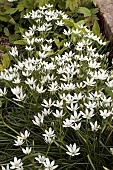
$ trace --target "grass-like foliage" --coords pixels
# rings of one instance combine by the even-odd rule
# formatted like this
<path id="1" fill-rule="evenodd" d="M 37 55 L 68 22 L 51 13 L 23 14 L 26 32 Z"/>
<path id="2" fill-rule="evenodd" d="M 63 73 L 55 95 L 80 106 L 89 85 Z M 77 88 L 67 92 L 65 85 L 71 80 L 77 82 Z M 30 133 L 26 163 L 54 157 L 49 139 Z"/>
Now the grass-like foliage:
<path id="1" fill-rule="evenodd" d="M 73 23 L 72 26 L 69 18 L 64 12 L 53 9 L 52 5 L 46 5 L 28 13 L 23 17 L 29 20 L 32 24 L 27 31 L 23 34 L 23 39 L 26 45 L 23 51 L 18 51 L 17 47 L 12 47 L 12 50 L 8 52 L 14 59 L 15 63 L 9 68 L 1 72 L 0 79 L 4 87 L 0 89 L 1 110 L 0 133 L 0 163 L 2 167 L 2 170 L 16 169 L 17 170 L 51 170 L 55 169 L 62 170 L 83 170 L 87 169 L 100 170 L 111 165 L 111 160 L 113 152 L 112 134 L 113 124 L 112 120 L 113 116 L 113 96 L 112 92 L 113 88 L 113 75 L 107 70 L 108 64 L 107 57 L 108 53 L 104 53 L 107 43 L 101 40 L 101 38 L 93 34 L 87 27 Z"/>

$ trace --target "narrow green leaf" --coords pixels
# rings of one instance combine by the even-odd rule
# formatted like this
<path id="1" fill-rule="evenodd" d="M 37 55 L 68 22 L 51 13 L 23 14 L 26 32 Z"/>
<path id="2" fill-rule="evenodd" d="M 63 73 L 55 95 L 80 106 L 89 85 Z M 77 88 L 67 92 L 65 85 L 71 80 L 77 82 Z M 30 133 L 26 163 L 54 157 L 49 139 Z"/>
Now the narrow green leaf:
<path id="1" fill-rule="evenodd" d="M 55 38 L 54 37 L 54 41 L 58 48 L 60 48 L 60 43 L 59 39 Z"/>
<path id="2" fill-rule="evenodd" d="M 63 47 L 62 49 L 58 51 L 58 54 L 61 55 L 66 49 L 66 47 Z"/>
<path id="3" fill-rule="evenodd" d="M 100 34 L 100 29 L 99 25 L 97 21 L 95 21 L 93 26 L 92 29 L 93 33 L 99 36 Z"/>
<path id="4" fill-rule="evenodd" d="M 10 64 L 10 58 L 8 54 L 6 53 L 2 55 L 2 63 L 4 68 L 8 68 Z"/>
<path id="5" fill-rule="evenodd" d="M 13 43 L 16 45 L 26 45 L 26 41 L 24 40 L 18 40 Z"/>
<path id="6" fill-rule="evenodd" d="M 96 7 L 96 0 L 92 0 L 93 3 Z"/>
<path id="7" fill-rule="evenodd" d="M 88 8 L 84 7 L 79 7 L 77 13 L 80 13 L 84 15 L 84 17 L 86 17 L 91 16 L 91 12 Z"/>
<path id="8" fill-rule="evenodd" d="M 19 27 L 20 33 L 23 34 L 24 34 L 24 29 L 21 27 Z"/>
<path id="9" fill-rule="evenodd" d="M 93 169 L 94 170 L 96 170 L 90 157 L 89 154 L 87 156 L 90 163 Z"/>
<path id="10" fill-rule="evenodd" d="M 16 25 L 16 23 L 14 19 L 14 18 L 11 17 L 11 18 L 8 22 L 12 24 L 12 25 Z"/>
<path id="11" fill-rule="evenodd" d="M 4 34 L 8 37 L 10 35 L 9 31 L 7 27 L 5 27 L 4 30 Z"/>

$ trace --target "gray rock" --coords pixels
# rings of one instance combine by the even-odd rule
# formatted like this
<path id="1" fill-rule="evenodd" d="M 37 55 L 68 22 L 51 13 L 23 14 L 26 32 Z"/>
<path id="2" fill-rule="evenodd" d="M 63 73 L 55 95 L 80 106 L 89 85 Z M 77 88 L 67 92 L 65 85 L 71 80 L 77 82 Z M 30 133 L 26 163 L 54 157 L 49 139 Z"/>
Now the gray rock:
<path id="1" fill-rule="evenodd" d="M 109 40 L 111 43 L 111 50 L 110 57 L 112 61 L 113 57 L 113 0 L 96 0 L 97 6 L 100 10 L 99 18 L 100 20 L 100 24 L 102 31 L 108 41 Z"/>

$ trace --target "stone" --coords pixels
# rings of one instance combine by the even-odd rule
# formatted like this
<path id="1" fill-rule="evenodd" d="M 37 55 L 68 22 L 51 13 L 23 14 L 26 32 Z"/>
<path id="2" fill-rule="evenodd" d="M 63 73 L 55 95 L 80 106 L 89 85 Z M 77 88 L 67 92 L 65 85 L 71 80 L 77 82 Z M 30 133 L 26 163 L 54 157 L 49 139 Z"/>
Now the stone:
<path id="1" fill-rule="evenodd" d="M 106 39 L 110 41 L 111 53 L 110 51 L 109 59 L 109 63 L 111 63 L 110 65 L 112 64 L 113 58 L 113 0 L 96 0 L 97 7 L 100 9 L 99 18 L 99 22 L 101 29 L 103 33 L 104 36 L 105 34 Z"/>
<path id="2" fill-rule="evenodd" d="M 99 16 L 101 21 L 100 20 L 102 28 L 107 39 L 113 42 L 113 0 L 96 0 L 97 6 L 100 10 L 100 12 Z"/>

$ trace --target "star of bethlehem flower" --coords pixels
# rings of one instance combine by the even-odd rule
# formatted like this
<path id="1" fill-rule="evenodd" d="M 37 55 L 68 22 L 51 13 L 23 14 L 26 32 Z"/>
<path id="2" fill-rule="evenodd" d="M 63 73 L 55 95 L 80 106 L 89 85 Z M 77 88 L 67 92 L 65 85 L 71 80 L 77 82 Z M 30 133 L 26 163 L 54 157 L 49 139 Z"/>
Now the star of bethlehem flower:
<path id="1" fill-rule="evenodd" d="M 90 123 L 92 132 L 93 131 L 98 131 L 98 130 L 100 127 L 101 126 L 97 124 L 97 122 L 96 120 L 94 124 L 91 122 Z"/>
<path id="2" fill-rule="evenodd" d="M 4 87 L 3 91 L 0 87 L 0 97 L 5 96 L 7 93 L 6 87 Z"/>
<path id="3" fill-rule="evenodd" d="M 53 115 L 58 118 L 62 118 L 65 114 L 63 114 L 63 110 L 58 111 L 60 110 L 56 110 L 56 113 L 53 112 Z"/>
<path id="4" fill-rule="evenodd" d="M 76 89 L 76 88 L 75 84 L 71 83 L 67 84 L 67 90 L 71 91 Z"/>
<path id="5" fill-rule="evenodd" d="M 83 88 L 87 85 L 83 84 L 83 82 L 79 82 L 81 83 L 76 83 L 77 88 Z"/>
<path id="6" fill-rule="evenodd" d="M 113 156 L 113 148 L 110 148 L 110 151 Z"/>
<path id="7" fill-rule="evenodd" d="M 75 156 L 80 154 L 79 149 L 80 151 L 80 146 L 78 149 L 75 142 L 72 146 L 72 144 L 68 145 L 70 146 L 66 145 L 66 146 L 68 150 L 68 152 L 66 152 L 67 154 L 71 156 Z"/>
<path id="8" fill-rule="evenodd" d="M 100 114 L 103 118 L 104 119 L 105 119 L 111 115 L 111 111 L 109 111 L 106 109 L 102 110 L 99 110 Z"/>
<path id="9" fill-rule="evenodd" d="M 76 46 L 76 50 L 78 51 L 82 51 L 84 47 L 84 43 L 82 42 L 78 42 Z"/>
<path id="10" fill-rule="evenodd" d="M 108 98 L 104 95 L 100 97 L 102 98 L 101 99 L 103 103 L 108 103 L 108 104 L 112 102 L 112 101 L 111 97 L 108 97 Z"/>
<path id="11" fill-rule="evenodd" d="M 73 104 L 75 103 L 71 103 L 71 105 L 70 106 L 66 106 L 70 111 L 77 112 L 75 111 L 79 109 L 78 104 L 78 103 Z"/>
<path id="12" fill-rule="evenodd" d="M 108 74 L 106 70 L 100 69 L 98 72 L 98 79 L 103 80 L 107 79 L 108 78 Z"/>
<path id="13" fill-rule="evenodd" d="M 72 96 L 72 95 L 68 93 L 65 98 L 65 100 L 67 104 L 76 103 L 77 101 L 76 102 L 74 96 Z"/>
<path id="14" fill-rule="evenodd" d="M 63 100 L 58 101 L 58 99 L 55 104 L 54 102 L 54 106 L 59 108 L 62 109 L 63 107 Z"/>
<path id="15" fill-rule="evenodd" d="M 68 36 L 72 34 L 70 33 L 72 33 L 70 29 L 68 31 L 64 29 L 63 34 Z"/>
<path id="16" fill-rule="evenodd" d="M 95 101 L 96 99 L 96 101 L 100 100 L 101 95 L 100 92 L 97 91 L 89 93 L 89 97 L 86 97 L 89 99 L 93 101 Z"/>
<path id="17" fill-rule="evenodd" d="M 31 30 L 32 31 L 36 31 L 37 26 L 33 24 L 33 26 L 28 28 Z M 31 39 L 33 45 L 34 42 L 34 38 Z"/>
<path id="18" fill-rule="evenodd" d="M 52 92 L 56 92 L 58 89 L 58 84 L 56 80 L 55 82 L 53 82 L 49 85 L 48 90 L 48 91 Z"/>
<path id="19" fill-rule="evenodd" d="M 21 159 L 17 159 L 17 157 L 14 157 L 14 161 L 12 161 L 14 162 L 10 161 L 11 166 L 10 169 L 22 170 L 24 168 L 22 167 L 23 163 L 22 164 Z"/>
<path id="20" fill-rule="evenodd" d="M 48 46 L 47 43 L 44 47 L 44 45 L 40 45 L 42 46 L 42 50 L 46 52 L 47 51 L 51 51 L 52 46 Z"/>
<path id="21" fill-rule="evenodd" d="M 49 63 L 46 63 L 44 69 L 45 67 L 45 70 L 51 71 L 49 70 L 54 70 L 56 66 L 57 65 L 53 64 L 53 62 Z"/>
<path id="22" fill-rule="evenodd" d="M 38 10 L 34 11 L 32 9 L 32 12 L 30 12 L 31 17 L 33 20 L 37 18 L 38 12 Z"/>
<path id="23" fill-rule="evenodd" d="M 8 165 L 7 163 L 6 168 L 4 166 L 0 167 L 3 169 L 1 170 L 10 170 L 9 163 Z"/>
<path id="24" fill-rule="evenodd" d="M 87 76 L 86 81 L 82 81 L 88 86 L 94 86 L 95 82 L 96 83 L 93 78 L 89 79 Z"/>
<path id="25" fill-rule="evenodd" d="M 12 51 L 9 51 L 10 55 L 14 56 L 12 57 L 18 56 L 18 51 L 16 46 L 14 47 L 12 47 Z"/>
<path id="26" fill-rule="evenodd" d="M 26 154 L 30 154 L 31 153 L 31 149 L 33 148 L 29 147 L 31 148 L 28 147 L 24 148 L 26 149 L 22 148 L 23 153 Z"/>
<path id="27" fill-rule="evenodd" d="M 39 43 L 40 42 L 44 42 L 44 38 L 35 38 L 35 42 Z"/>
<path id="28" fill-rule="evenodd" d="M 65 23 L 61 20 L 59 20 L 61 21 L 57 20 L 56 25 L 61 26 L 65 25 L 63 24 Z"/>
<path id="29" fill-rule="evenodd" d="M 27 18 L 26 19 L 30 18 L 30 14 L 28 12 L 26 15 L 25 14 L 23 18 Z"/>
<path id="30" fill-rule="evenodd" d="M 41 32 L 46 31 L 46 26 L 43 24 L 42 26 L 38 27 L 37 28 L 38 31 Z"/>
<path id="31" fill-rule="evenodd" d="M 75 130 L 79 130 L 81 126 L 81 121 L 80 123 L 76 124 L 78 123 L 74 123 L 71 127 L 72 128 Z"/>
<path id="32" fill-rule="evenodd" d="M 39 85 L 39 83 L 36 87 L 36 91 L 39 93 L 43 93 L 47 90 L 45 89 L 44 88 L 44 87 Z"/>
<path id="33" fill-rule="evenodd" d="M 19 84 L 21 81 L 22 80 L 18 77 L 16 78 L 12 81 L 14 84 Z"/>
<path id="34" fill-rule="evenodd" d="M 35 47 L 29 46 L 25 46 L 25 50 L 30 51 L 32 51 L 34 48 Z"/>
<path id="35" fill-rule="evenodd" d="M 55 41 L 52 39 L 46 39 L 46 43 L 47 42 L 51 44 L 51 43 Z"/>
<path id="36" fill-rule="evenodd" d="M 25 83 L 29 85 L 32 85 L 37 81 L 33 79 L 35 78 L 33 77 L 29 78 L 28 77 L 26 81 L 25 79 Z"/>
<path id="37" fill-rule="evenodd" d="M 40 104 L 43 106 L 47 108 L 49 108 L 55 103 L 51 101 L 53 100 L 50 98 L 48 102 L 44 99 L 43 102 L 45 104 Z"/>
<path id="38" fill-rule="evenodd" d="M 15 88 L 11 88 L 12 93 L 15 95 L 19 95 L 22 91 L 22 85 L 21 87 L 17 86 Z"/>
<path id="39" fill-rule="evenodd" d="M 27 131 L 29 130 L 25 130 L 25 132 L 24 133 L 20 132 L 20 137 L 24 140 L 25 140 L 30 136 L 30 132 Z"/>
<path id="40" fill-rule="evenodd" d="M 48 137 L 46 135 L 44 139 L 47 144 L 52 144 L 55 139 L 55 135 L 54 137 Z"/>
<path id="41" fill-rule="evenodd" d="M 74 93 L 74 99 L 78 101 L 82 99 L 84 97 L 81 92 L 78 94 Z"/>
<path id="42" fill-rule="evenodd" d="M 52 8 L 54 6 L 51 4 L 46 4 L 44 5 L 48 8 Z"/>
<path id="43" fill-rule="evenodd" d="M 41 134 L 45 137 L 50 137 L 50 138 L 55 136 L 54 131 L 55 130 L 52 130 L 51 126 L 48 131 L 46 130 L 45 129 L 45 134 Z"/>
<path id="44" fill-rule="evenodd" d="M 35 40 L 33 37 L 31 40 L 29 38 L 25 39 L 27 40 L 27 43 L 29 46 L 34 44 Z M 25 48 L 26 50 L 26 47 Z"/>
<path id="45" fill-rule="evenodd" d="M 46 130 L 45 129 L 45 134 L 41 134 L 44 136 L 45 140 L 46 143 L 50 143 L 51 144 L 55 139 L 54 129 L 53 131 L 51 127 L 50 127 L 48 131 Z"/>
<path id="46" fill-rule="evenodd" d="M 63 121 L 63 127 L 71 127 L 73 125 L 73 121 L 67 118 Z"/>
<path id="47" fill-rule="evenodd" d="M 52 111 L 51 112 L 50 108 L 48 109 L 44 108 L 44 111 L 43 109 L 42 114 L 45 116 L 50 115 Z"/>
<path id="48" fill-rule="evenodd" d="M 37 155 L 39 156 L 34 158 L 39 162 L 39 163 L 44 164 L 44 163 L 46 159 L 46 157 L 45 156 Z"/>
<path id="49" fill-rule="evenodd" d="M 45 16 L 45 20 L 48 22 L 52 21 L 53 20 L 52 16 Z"/>
<path id="50" fill-rule="evenodd" d="M 12 74 L 8 72 L 7 74 L 2 75 L 4 80 L 11 81 L 13 80 L 16 75 L 15 74 L 15 73 Z"/>
<path id="51" fill-rule="evenodd" d="M 48 72 L 47 77 L 48 81 L 52 81 L 52 82 L 57 78 L 53 76 L 55 75 L 49 75 L 49 74 Z M 58 83 L 57 82 L 57 84 L 58 84 Z"/>
<path id="52" fill-rule="evenodd" d="M 44 163 L 44 165 L 45 169 L 43 170 L 53 170 L 57 168 L 58 166 L 59 165 L 55 165 L 55 161 L 53 160 L 51 163 L 50 161 L 47 157 Z"/>
<path id="53" fill-rule="evenodd" d="M 17 69 L 22 70 L 24 66 L 25 65 L 21 62 L 19 60 L 17 66 L 16 64 L 14 65 Z"/>
<path id="54" fill-rule="evenodd" d="M 95 68 L 95 69 L 100 67 L 100 63 L 97 63 L 95 59 L 94 61 L 91 61 L 88 63 L 90 68 Z"/>
<path id="55" fill-rule="evenodd" d="M 74 123 L 79 121 L 83 118 L 80 118 L 82 114 L 81 113 L 77 113 L 77 111 L 74 111 L 74 115 L 73 113 L 70 117 L 70 121 L 71 119 L 73 123 L 74 121 Z"/>
<path id="56" fill-rule="evenodd" d="M 23 139 L 19 136 L 17 136 L 17 140 L 14 140 L 15 144 L 13 145 L 17 146 L 21 146 L 24 142 Z"/>
<path id="57" fill-rule="evenodd" d="M 32 121 L 35 125 L 40 126 L 42 124 L 43 124 L 44 119 L 44 115 L 42 115 L 38 113 L 38 116 L 34 116 L 35 120 L 32 120 Z"/>
<path id="58" fill-rule="evenodd" d="M 91 119 L 94 115 L 94 109 L 92 109 L 89 111 L 86 107 L 85 112 L 80 111 L 81 114 L 83 118 L 87 119 Z"/>
<path id="59" fill-rule="evenodd" d="M 34 31 L 30 30 L 28 30 L 28 33 L 26 30 L 25 35 L 21 35 L 25 38 L 23 39 L 26 39 L 33 36 L 34 35 Z"/>
<path id="60" fill-rule="evenodd" d="M 78 27 L 76 30 L 72 30 L 72 34 L 73 33 L 80 36 L 81 34 L 80 33 L 82 32 L 78 30 Z"/>
<path id="61" fill-rule="evenodd" d="M 19 92 L 21 93 L 15 96 L 18 98 L 12 98 L 16 101 L 23 101 L 25 99 L 26 95 L 27 94 L 23 94 L 23 92 Z"/>
<path id="62" fill-rule="evenodd" d="M 40 58 L 47 58 L 48 55 L 45 51 L 41 52 L 39 50 L 39 54 Z"/>
<path id="63" fill-rule="evenodd" d="M 89 103 L 84 103 L 85 106 L 89 109 L 93 109 L 98 105 L 96 104 L 98 103 L 89 101 Z"/>
<path id="64" fill-rule="evenodd" d="M 64 44 L 65 47 L 70 47 L 71 42 L 70 44 L 70 42 L 67 42 L 65 43 Z"/>
<path id="65" fill-rule="evenodd" d="M 61 81 L 68 82 L 72 81 L 72 77 L 73 78 L 70 74 L 64 75 L 66 74 L 62 74 L 62 77 L 64 78 L 60 78 Z"/>
<path id="66" fill-rule="evenodd" d="M 104 83 L 109 87 L 113 88 L 113 80 L 109 80 L 111 81 L 108 80 L 107 82 Z M 113 91 L 112 90 L 112 92 L 113 92 Z"/>

